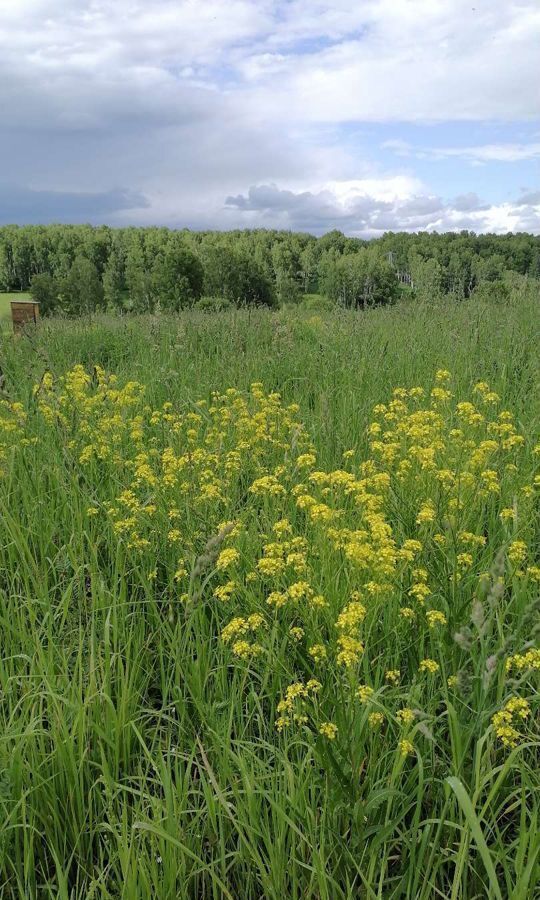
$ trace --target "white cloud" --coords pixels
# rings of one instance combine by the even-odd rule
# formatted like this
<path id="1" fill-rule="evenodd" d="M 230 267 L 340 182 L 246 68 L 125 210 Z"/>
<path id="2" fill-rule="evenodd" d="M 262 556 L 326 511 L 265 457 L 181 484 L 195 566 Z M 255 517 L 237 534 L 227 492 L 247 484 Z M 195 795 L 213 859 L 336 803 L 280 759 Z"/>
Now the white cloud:
<path id="1" fill-rule="evenodd" d="M 249 223 L 255 216 L 260 216 L 269 226 L 301 229 L 310 228 L 321 233 L 337 227 L 351 234 L 363 237 L 377 236 L 388 230 L 436 230 L 440 231 L 465 229 L 505 233 L 512 230 L 540 230 L 540 192 L 524 196 L 515 202 L 489 205 L 481 203 L 475 194 L 462 195 L 448 202 L 439 197 L 425 192 L 415 180 L 396 182 L 396 179 L 383 179 L 378 184 L 375 180 L 329 185 L 325 188 L 299 192 L 281 189 L 275 185 L 252 186 L 247 193 L 229 197 L 226 202 L 230 208 L 245 215 Z"/>
<path id="2" fill-rule="evenodd" d="M 291 51 L 286 67 L 282 60 L 270 84 L 260 87 L 255 93 L 256 103 L 273 114 L 281 107 L 286 115 L 311 121 L 425 121 L 491 119 L 533 119 L 540 114 L 540 93 L 537 88 L 540 75 L 540 59 L 537 50 L 540 33 L 540 9 L 534 0 L 506 4 L 498 0 L 478 0 L 473 7 L 470 0 L 375 0 L 351 5 L 356 17 L 356 26 L 340 42 L 299 57 Z"/>
<path id="3" fill-rule="evenodd" d="M 477 143 L 463 148 L 417 149 L 398 136 L 385 143 L 397 156 L 390 172 L 370 153 L 349 145 L 342 135 L 348 123 L 418 123 L 480 121 L 528 122 L 540 117 L 540 9 L 537 0 L 307 0 L 43 0 L 0 0 L 0 97 L 3 131 L 0 168 L 24 189 L 40 191 L 41 203 L 65 193 L 120 197 L 144 195 L 150 205 L 132 209 L 121 203 L 113 221 L 141 221 L 214 226 L 287 222 L 318 230 L 335 217 L 348 228 L 441 227 L 474 218 L 479 227 L 535 220 L 526 203 L 518 216 L 513 205 L 492 207 L 491 219 L 481 202 L 460 198 L 453 209 L 417 177 L 423 152 L 452 162 L 456 168 L 505 160 L 517 165 L 540 157 L 539 139 Z M 260 206 L 260 184 L 279 184 L 273 210 Z M 291 192 L 290 207 L 279 208 L 279 192 Z M 226 196 L 248 198 L 242 203 L 224 205 Z"/>
<path id="4" fill-rule="evenodd" d="M 381 144 L 381 148 L 390 150 L 400 156 L 414 156 L 421 159 L 439 159 L 460 158 L 472 162 L 506 162 L 510 163 L 540 159 L 540 142 L 536 141 L 525 143 L 498 143 L 473 146 L 455 147 L 416 148 L 409 142 L 399 139 L 388 139 Z"/>
<path id="5" fill-rule="evenodd" d="M 515 162 L 529 160 L 540 159 L 540 142 L 532 142 L 527 144 L 510 143 L 504 144 L 492 144 L 460 148 L 441 148 L 426 154 L 438 158 L 461 157 L 468 160 L 478 162 Z"/>
<path id="6" fill-rule="evenodd" d="M 341 203 L 348 205 L 358 197 L 369 196 L 381 201 L 390 202 L 406 199 L 413 195 L 422 191 L 423 187 L 422 182 L 417 178 L 406 175 L 394 175 L 381 178 L 367 178 L 351 180 L 331 181 L 324 185 L 324 189 L 329 190 Z"/>
<path id="7" fill-rule="evenodd" d="M 318 122 L 407 120 L 424 121 L 463 119 L 530 119 L 540 114 L 538 42 L 540 38 L 540 9 L 536 0 L 370 0 L 330 2 L 326 0 L 204 0 L 155 0 L 150 4 L 137 0 L 17 0 L 4 0 L 0 6 L 0 33 L 3 49 L 2 69 L 23 86 L 22 104 L 28 96 L 46 97 L 69 90 L 69 83 L 92 84 L 97 95 L 131 86 L 134 94 L 145 93 L 156 102 L 174 105 L 179 82 L 203 84 L 235 97 L 260 119 Z"/>

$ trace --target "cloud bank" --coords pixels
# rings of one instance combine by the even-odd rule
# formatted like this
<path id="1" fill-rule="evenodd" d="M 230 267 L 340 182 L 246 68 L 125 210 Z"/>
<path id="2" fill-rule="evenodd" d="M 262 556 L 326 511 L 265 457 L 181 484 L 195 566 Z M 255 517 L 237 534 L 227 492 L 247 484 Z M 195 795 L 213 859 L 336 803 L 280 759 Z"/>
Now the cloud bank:
<path id="1" fill-rule="evenodd" d="M 280 189 L 275 185 L 252 186 L 246 194 L 227 197 L 227 205 L 250 215 L 252 223 L 266 220 L 274 226 L 299 230 L 313 230 L 319 234 L 336 227 L 354 236 L 376 237 L 388 230 L 427 231 L 472 230 L 477 232 L 540 231 L 540 192 L 524 195 L 513 203 L 494 205 L 482 204 L 476 194 L 472 193 L 445 202 L 441 197 L 415 192 L 413 183 L 409 190 L 389 196 L 384 182 L 369 191 L 360 182 L 339 195 L 328 189 L 296 193 Z M 522 223 L 527 223 L 527 228 L 522 228 Z"/>
<path id="2" fill-rule="evenodd" d="M 0 221 L 64 220 L 222 228 L 260 225 L 285 226 L 318 232 L 335 226 L 356 234 L 378 233 L 386 228 L 473 228 L 479 230 L 540 229 L 535 194 L 540 189 L 540 8 L 536 0 L 358 0 L 229 0 L 152 0 L 0 0 L 0 96 L 2 115 Z"/>

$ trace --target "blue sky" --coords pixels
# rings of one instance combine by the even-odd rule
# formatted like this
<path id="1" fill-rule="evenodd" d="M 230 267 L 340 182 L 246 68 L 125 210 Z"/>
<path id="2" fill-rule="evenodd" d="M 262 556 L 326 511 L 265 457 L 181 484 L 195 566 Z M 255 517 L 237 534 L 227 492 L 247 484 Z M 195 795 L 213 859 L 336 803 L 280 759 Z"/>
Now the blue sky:
<path id="1" fill-rule="evenodd" d="M 334 0 L 51 0 L 0 0 L 0 99 L 2 106 L 0 153 L 0 222 L 82 221 L 201 228 L 280 227 L 322 232 L 337 227 L 353 235 L 372 236 L 387 230 L 540 230 L 540 2 L 532 0 Z"/>

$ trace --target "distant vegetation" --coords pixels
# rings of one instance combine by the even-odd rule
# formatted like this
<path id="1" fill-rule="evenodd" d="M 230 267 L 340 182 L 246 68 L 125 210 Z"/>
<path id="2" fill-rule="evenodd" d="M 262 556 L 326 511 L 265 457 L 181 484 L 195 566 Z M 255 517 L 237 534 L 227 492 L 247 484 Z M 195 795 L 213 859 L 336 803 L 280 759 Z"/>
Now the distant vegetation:
<path id="1" fill-rule="evenodd" d="M 128 228 L 52 225 L 0 228 L 0 291 L 31 291 L 45 315 L 56 312 L 74 316 L 102 309 L 141 312 L 174 311 L 200 304 L 205 309 L 219 309 L 231 305 L 263 305 L 271 307 L 295 302 L 312 293 L 323 295 L 339 305 L 355 308 L 391 303 L 399 296 L 403 281 L 417 299 L 435 299 L 449 294 L 460 300 L 487 289 L 490 296 L 505 300 L 511 287 L 508 274 L 540 278 L 540 237 L 524 234 L 478 235 L 468 232 L 441 234 L 388 233 L 373 242 L 350 238 L 336 230 L 318 238 L 308 234 L 265 230 L 218 232 L 171 231 L 165 228 Z"/>

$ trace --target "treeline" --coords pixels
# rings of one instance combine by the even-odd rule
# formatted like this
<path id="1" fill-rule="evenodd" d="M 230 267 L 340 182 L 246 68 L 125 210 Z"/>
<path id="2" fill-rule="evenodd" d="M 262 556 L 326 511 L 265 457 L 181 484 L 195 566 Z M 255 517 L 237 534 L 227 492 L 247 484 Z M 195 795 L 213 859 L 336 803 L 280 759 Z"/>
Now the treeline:
<path id="1" fill-rule="evenodd" d="M 462 300 L 484 285 L 497 285 L 502 290 L 507 272 L 540 279 L 540 238 L 529 234 L 477 235 L 469 232 L 438 234 L 388 233 L 372 242 L 348 237 L 336 230 L 318 238 L 308 234 L 267 230 L 242 230 L 227 232 L 172 231 L 165 228 L 127 228 L 51 225 L 0 227 L 0 291 L 30 291 L 41 304 L 42 314 L 58 311 L 73 315 L 106 308 L 149 313 L 159 308 L 174 311 L 197 304 L 208 306 L 258 304 L 271 306 L 297 301 L 306 293 L 319 293 L 344 306 L 365 306 L 393 302 L 401 291 L 400 280 L 406 282 L 418 297 L 431 297 L 448 294 Z"/>

